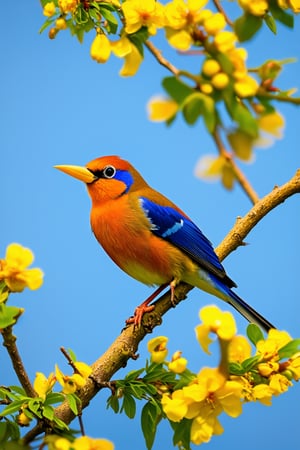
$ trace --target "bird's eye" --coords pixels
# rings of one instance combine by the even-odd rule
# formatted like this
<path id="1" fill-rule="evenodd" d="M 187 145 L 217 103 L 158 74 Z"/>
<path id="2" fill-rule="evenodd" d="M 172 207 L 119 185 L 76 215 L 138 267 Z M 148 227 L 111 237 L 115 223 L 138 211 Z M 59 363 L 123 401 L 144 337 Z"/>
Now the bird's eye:
<path id="1" fill-rule="evenodd" d="M 109 179 L 114 177 L 115 173 L 116 175 L 116 171 L 115 167 L 108 165 L 110 166 L 106 166 L 103 170 L 103 173 L 104 177 Z"/>

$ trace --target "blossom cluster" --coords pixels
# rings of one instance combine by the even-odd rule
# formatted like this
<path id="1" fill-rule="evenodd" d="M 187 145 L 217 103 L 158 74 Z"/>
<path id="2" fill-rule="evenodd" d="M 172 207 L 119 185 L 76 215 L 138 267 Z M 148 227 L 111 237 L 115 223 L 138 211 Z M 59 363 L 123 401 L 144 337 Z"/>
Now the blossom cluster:
<path id="1" fill-rule="evenodd" d="M 217 306 L 206 306 L 200 312 L 200 318 L 202 322 L 196 327 L 196 337 L 203 350 L 208 353 L 213 340 L 211 336 L 215 336 L 218 340 L 221 352 L 219 367 L 204 367 L 186 383 L 182 382 L 165 390 L 161 397 L 161 403 L 164 414 L 174 424 L 180 424 L 187 420 L 191 420 L 190 435 L 190 441 L 197 445 L 209 442 L 213 435 L 220 435 L 224 431 L 219 419 L 222 412 L 234 418 L 241 415 L 244 403 L 258 401 L 265 405 L 271 405 L 272 397 L 284 393 L 296 381 L 300 379 L 300 363 L 299 340 L 293 340 L 287 332 L 271 329 L 265 338 L 256 325 L 250 325 L 248 335 L 251 342 L 255 344 L 255 352 L 252 356 L 252 345 L 246 337 L 237 335 L 236 324 L 231 313 L 221 311 Z M 148 342 L 148 348 L 153 362 L 161 363 L 165 362 L 170 371 L 183 374 L 187 365 L 187 360 L 177 366 L 165 361 L 167 354 L 167 337 L 160 336 Z M 183 358 L 179 352 L 175 362 Z"/>

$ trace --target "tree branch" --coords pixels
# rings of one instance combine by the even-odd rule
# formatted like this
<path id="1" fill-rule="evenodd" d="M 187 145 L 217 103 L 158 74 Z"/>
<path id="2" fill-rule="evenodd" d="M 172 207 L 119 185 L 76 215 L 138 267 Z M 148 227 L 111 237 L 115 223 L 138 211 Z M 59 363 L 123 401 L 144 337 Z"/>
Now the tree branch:
<path id="1" fill-rule="evenodd" d="M 16 342 L 16 338 L 12 332 L 12 327 L 7 327 L 1 331 L 3 338 L 3 344 L 6 348 L 9 355 L 16 374 L 22 386 L 26 393 L 30 397 L 35 397 L 36 395 L 32 385 L 25 369 L 17 347 Z"/>
<path id="2" fill-rule="evenodd" d="M 165 58 L 163 57 L 162 52 L 155 47 L 153 43 L 148 40 L 148 41 L 144 42 L 148 49 L 156 59 L 159 63 L 176 76 L 179 74 L 179 70 Z"/>
<path id="3" fill-rule="evenodd" d="M 82 402 L 82 410 L 86 407 L 99 390 L 103 387 L 119 369 L 126 366 L 127 362 L 130 358 L 136 358 L 136 351 L 141 340 L 157 326 L 161 324 L 163 315 L 172 308 L 170 296 L 170 290 L 155 302 L 155 309 L 151 312 L 144 315 L 141 328 L 135 328 L 131 325 L 123 330 L 122 332 L 107 350 L 92 366 L 93 372 L 83 389 L 80 391 L 78 395 Z M 243 218 L 239 218 L 233 227 L 216 250 L 221 261 L 240 245 L 242 245 L 244 240 L 249 233 L 258 223 L 262 218 L 292 195 L 300 192 L 300 168 L 292 179 L 280 187 L 276 187 L 262 199 L 258 201 L 248 213 Z M 55 409 L 56 415 L 68 425 L 74 419 L 74 415 L 66 402 Z M 176 304 L 185 299 L 187 294 L 193 287 L 184 283 L 180 283 L 176 288 L 175 293 Z M 28 444 L 34 437 L 43 432 L 43 426 L 39 424 L 26 434 L 23 441 Z"/>

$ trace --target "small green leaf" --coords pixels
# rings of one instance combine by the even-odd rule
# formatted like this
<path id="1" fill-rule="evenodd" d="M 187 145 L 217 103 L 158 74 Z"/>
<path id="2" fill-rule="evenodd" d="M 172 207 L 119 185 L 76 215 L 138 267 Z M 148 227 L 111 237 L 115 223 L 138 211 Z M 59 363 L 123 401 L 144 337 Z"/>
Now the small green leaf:
<path id="1" fill-rule="evenodd" d="M 270 1 L 269 6 L 270 11 L 274 18 L 289 28 L 294 28 L 294 16 L 288 13 L 279 7 L 279 6 L 276 0 L 274 1 Z"/>
<path id="2" fill-rule="evenodd" d="M 264 20 L 269 29 L 276 35 L 277 33 L 277 29 L 276 22 L 274 18 L 271 14 L 267 14 L 264 16 Z"/>
<path id="3" fill-rule="evenodd" d="M 300 351 L 300 339 L 294 339 L 279 349 L 278 354 L 280 359 L 287 358 L 289 358 L 296 354 L 296 353 Z"/>
<path id="4" fill-rule="evenodd" d="M 67 394 L 66 397 L 67 400 L 71 410 L 75 415 L 78 415 L 78 397 L 74 394 Z"/>
<path id="5" fill-rule="evenodd" d="M 184 101 L 182 105 L 183 110 L 183 114 L 188 124 L 194 124 L 199 117 L 203 116 L 207 128 L 210 133 L 214 131 L 216 124 L 215 104 L 213 99 L 211 97 L 199 92 L 195 92 L 187 97 Z"/>
<path id="6" fill-rule="evenodd" d="M 0 304 L 0 329 L 3 329 L 15 324 L 17 319 L 24 311 L 22 308 L 20 308 L 13 306 L 8 306 L 5 304 Z"/>
<path id="7" fill-rule="evenodd" d="M 180 106 L 184 100 L 195 91 L 176 77 L 167 77 L 163 79 L 162 84 L 164 88 L 171 98 L 176 101 Z"/>
<path id="8" fill-rule="evenodd" d="M 109 23 L 110 33 L 115 34 L 116 34 L 118 27 L 118 21 L 111 11 L 107 8 L 103 6 L 103 7 L 100 8 L 100 11 L 102 15 L 107 21 Z"/>
<path id="9" fill-rule="evenodd" d="M 44 400 L 44 405 L 49 405 L 54 404 L 61 403 L 65 400 L 65 396 L 63 394 L 55 392 L 47 394 L 45 401 Z"/>
<path id="10" fill-rule="evenodd" d="M 37 417 L 42 418 L 41 407 L 41 403 L 39 400 L 35 399 L 30 399 L 32 400 L 29 400 L 27 405 L 30 411 L 34 413 Z"/>
<path id="11" fill-rule="evenodd" d="M 64 430 L 69 430 L 69 427 L 60 419 L 56 416 L 54 414 L 53 421 L 57 426 L 59 429 Z"/>
<path id="12" fill-rule="evenodd" d="M 126 381 L 130 381 L 135 380 L 144 372 L 144 368 L 142 368 L 142 369 L 130 371 L 126 376 L 125 379 Z"/>
<path id="13" fill-rule="evenodd" d="M 24 402 L 24 400 L 15 400 L 4 408 L 0 413 L 0 415 L 1 417 L 12 414 L 20 410 L 20 409 Z"/>
<path id="14" fill-rule="evenodd" d="M 107 408 L 111 407 L 114 412 L 117 413 L 118 413 L 120 409 L 119 400 L 117 396 L 118 395 L 111 395 L 107 400 Z"/>
<path id="15" fill-rule="evenodd" d="M 247 335 L 250 341 L 256 346 L 257 342 L 261 340 L 264 340 L 264 336 L 263 333 L 260 328 L 256 324 L 250 323 L 247 328 Z"/>
<path id="16" fill-rule="evenodd" d="M 249 40 L 258 32 L 262 25 L 262 18 L 246 13 L 245 14 L 239 17 L 234 23 L 234 30 L 240 42 L 244 42 Z"/>
<path id="17" fill-rule="evenodd" d="M 251 113 L 245 105 L 238 102 L 235 96 L 230 93 L 224 91 L 224 100 L 227 110 L 229 114 L 235 122 L 239 125 L 239 129 L 249 135 L 250 137 L 255 138 L 258 136 L 258 124 L 256 119 Z"/>
<path id="18" fill-rule="evenodd" d="M 136 411 L 136 403 L 134 399 L 131 395 L 126 394 L 123 399 L 123 403 L 120 411 L 121 413 L 124 409 L 125 414 L 131 419 L 135 417 Z"/>
<path id="19" fill-rule="evenodd" d="M 42 412 L 42 416 L 47 419 L 51 421 L 53 421 L 54 415 L 55 415 L 54 410 L 51 406 L 45 405 L 44 406 Z"/>
<path id="20" fill-rule="evenodd" d="M 192 420 L 187 419 L 183 418 L 179 423 L 171 422 L 170 423 L 174 431 L 173 440 L 173 445 L 176 446 L 180 444 L 180 448 L 182 448 L 185 450 L 191 450 L 190 443 L 190 434 L 192 422 Z"/>
<path id="21" fill-rule="evenodd" d="M 161 410 L 157 404 L 149 401 L 144 406 L 141 413 L 141 425 L 146 445 L 147 449 L 150 450 L 152 448 L 154 441 L 158 424 L 162 417 Z"/>
<path id="22" fill-rule="evenodd" d="M 46 20 L 39 30 L 39 32 L 40 34 L 51 25 L 54 23 L 54 19 L 50 19 L 50 18 Z"/>
<path id="23" fill-rule="evenodd" d="M 256 366 L 259 361 L 261 361 L 261 355 L 256 355 L 256 356 L 248 358 L 244 361 L 243 360 L 242 366 L 244 370 L 244 372 L 248 372 Z"/>
<path id="24" fill-rule="evenodd" d="M 241 364 L 236 362 L 231 362 L 233 363 L 229 363 L 229 371 L 230 375 L 243 375 L 245 372 L 245 370 Z"/>

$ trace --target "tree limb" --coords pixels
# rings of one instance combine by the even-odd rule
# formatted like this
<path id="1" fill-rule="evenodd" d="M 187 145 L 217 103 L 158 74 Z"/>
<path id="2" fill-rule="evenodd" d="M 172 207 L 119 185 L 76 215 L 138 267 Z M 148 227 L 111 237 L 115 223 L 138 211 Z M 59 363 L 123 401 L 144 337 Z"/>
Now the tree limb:
<path id="1" fill-rule="evenodd" d="M 78 395 L 82 402 L 82 410 L 86 407 L 99 390 L 103 387 L 119 369 L 126 366 L 128 359 L 136 357 L 136 353 L 139 344 L 143 338 L 162 322 L 162 317 L 167 311 L 173 307 L 170 298 L 170 290 L 155 302 L 155 309 L 151 312 L 144 315 L 142 324 L 140 328 L 135 328 L 131 325 L 125 328 L 103 355 L 92 365 L 93 372 L 83 389 L 79 393 Z M 218 257 L 222 260 L 240 245 L 242 245 L 244 240 L 249 233 L 258 223 L 262 218 L 292 195 L 300 192 L 300 168 L 295 175 L 286 183 L 280 187 L 276 187 L 268 194 L 256 203 L 248 213 L 243 217 L 238 219 L 233 227 L 216 250 Z M 74 415 L 70 409 L 68 403 L 66 402 L 55 409 L 56 415 L 68 425 L 74 419 Z M 176 304 L 185 299 L 187 294 L 193 287 L 184 283 L 180 283 L 176 288 L 175 293 Z M 24 436 L 24 443 L 29 443 L 34 437 L 43 432 L 43 426 L 39 424 Z"/>

